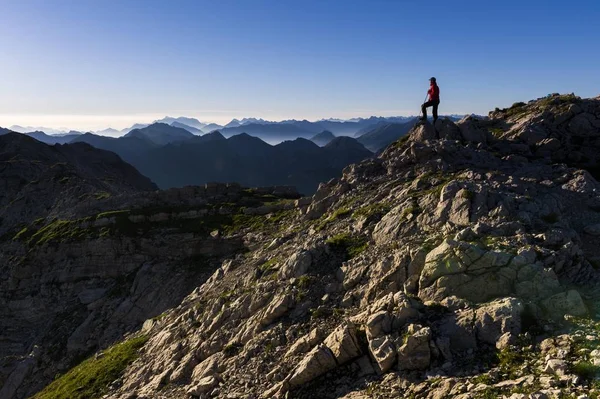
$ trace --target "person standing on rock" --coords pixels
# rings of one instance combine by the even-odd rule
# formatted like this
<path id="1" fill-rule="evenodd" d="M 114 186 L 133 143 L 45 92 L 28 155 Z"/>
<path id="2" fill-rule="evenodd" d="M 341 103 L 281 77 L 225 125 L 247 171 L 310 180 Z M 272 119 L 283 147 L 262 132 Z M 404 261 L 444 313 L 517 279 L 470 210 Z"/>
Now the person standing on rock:
<path id="1" fill-rule="evenodd" d="M 432 107 L 433 123 L 435 123 L 438 117 L 438 107 L 440 102 L 439 93 L 439 88 L 437 85 L 435 77 L 430 77 L 430 87 L 428 91 L 429 100 L 422 105 L 422 114 L 421 120 L 424 121 L 427 119 L 427 115 L 426 108 L 428 107 Z"/>

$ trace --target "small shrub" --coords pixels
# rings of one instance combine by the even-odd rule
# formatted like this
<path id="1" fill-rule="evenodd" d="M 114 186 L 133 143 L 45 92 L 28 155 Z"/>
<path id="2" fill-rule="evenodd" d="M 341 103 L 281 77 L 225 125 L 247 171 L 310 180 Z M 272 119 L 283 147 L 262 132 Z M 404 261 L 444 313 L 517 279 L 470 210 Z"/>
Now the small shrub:
<path id="1" fill-rule="evenodd" d="M 295 284 L 298 288 L 303 289 L 308 288 L 308 285 L 309 287 L 311 281 L 311 277 L 307 275 L 302 275 L 297 279 Z"/>
<path id="2" fill-rule="evenodd" d="M 258 267 L 260 271 L 262 274 L 266 274 L 272 272 L 275 268 L 279 262 L 279 259 L 276 257 L 274 257 L 265 262 L 261 265 Z"/>
<path id="3" fill-rule="evenodd" d="M 322 318 L 329 316 L 333 313 L 332 312 L 331 310 L 323 306 L 319 306 L 318 308 L 311 309 L 310 312 L 311 318 L 315 319 Z"/>
<path id="4" fill-rule="evenodd" d="M 417 215 L 421 213 L 421 208 L 417 205 L 413 205 L 403 210 L 400 216 L 401 221 L 402 220 L 407 218 L 409 214 L 416 215 Z"/>
<path id="5" fill-rule="evenodd" d="M 264 352 L 268 355 L 272 354 L 275 350 L 275 344 L 271 341 L 269 341 L 264 347 Z"/>
<path id="6" fill-rule="evenodd" d="M 410 136 L 409 134 L 406 134 L 392 144 L 393 147 L 400 147 L 405 144 L 408 140 Z"/>
<path id="7" fill-rule="evenodd" d="M 368 245 L 367 241 L 364 237 L 360 237 L 352 236 L 347 233 L 341 233 L 329 238 L 326 242 L 333 250 L 345 253 L 345 258 L 350 259 L 354 258 L 367 249 Z"/>
<path id="8" fill-rule="evenodd" d="M 499 138 L 505 133 L 503 129 L 499 128 L 489 128 L 488 130 L 494 137 Z"/>
<path id="9" fill-rule="evenodd" d="M 299 303 L 303 301 L 307 294 L 307 291 L 303 290 L 298 290 L 294 297 L 294 301 L 297 303 Z"/>
<path id="10" fill-rule="evenodd" d="M 597 376 L 600 371 L 600 367 L 593 364 L 587 361 L 580 361 L 573 365 L 573 372 L 580 377 L 586 380 L 593 380 Z"/>
<path id="11" fill-rule="evenodd" d="M 526 108 L 526 104 L 522 102 L 518 102 L 516 103 L 515 103 L 509 108 L 505 110 L 505 113 L 507 117 L 514 116 L 518 116 L 526 113 L 527 112 Z"/>
<path id="12" fill-rule="evenodd" d="M 343 218 L 347 216 L 351 213 L 351 210 L 345 207 L 343 207 L 334 211 L 332 218 L 335 220 Z"/>
<path id="13" fill-rule="evenodd" d="M 501 371 L 509 376 L 510 379 L 518 375 L 520 366 L 524 360 L 522 355 L 519 352 L 506 348 L 497 353 L 498 365 Z"/>
<path id="14" fill-rule="evenodd" d="M 225 299 L 225 301 L 226 303 L 231 301 L 235 293 L 235 290 L 231 289 L 232 290 L 227 290 L 223 292 L 219 295 L 219 298 Z"/>
<path id="15" fill-rule="evenodd" d="M 463 190 L 461 196 L 461 197 L 469 200 L 473 200 L 475 198 L 475 194 L 473 191 L 467 190 Z"/>
<path id="16" fill-rule="evenodd" d="M 239 343 L 238 342 L 234 342 L 227 345 L 223 348 L 223 352 L 226 357 L 232 357 L 239 353 L 243 346 Z"/>
<path id="17" fill-rule="evenodd" d="M 480 374 L 471 380 L 472 383 L 475 384 L 482 384 L 489 385 L 493 384 L 492 378 L 491 378 L 489 374 Z"/>

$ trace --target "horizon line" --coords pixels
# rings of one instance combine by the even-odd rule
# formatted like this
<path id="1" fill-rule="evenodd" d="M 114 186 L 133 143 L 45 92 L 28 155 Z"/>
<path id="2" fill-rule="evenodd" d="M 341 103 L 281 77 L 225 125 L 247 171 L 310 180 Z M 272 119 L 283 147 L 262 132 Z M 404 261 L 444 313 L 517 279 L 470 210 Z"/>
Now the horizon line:
<path id="1" fill-rule="evenodd" d="M 42 129 L 59 131 L 65 133 L 72 131 L 86 133 L 90 132 L 94 133 L 110 129 L 121 131 L 130 128 L 136 124 L 143 124 L 148 125 L 156 123 L 165 118 L 186 118 L 195 119 L 201 123 L 206 124 L 215 124 L 224 126 L 234 120 L 240 121 L 246 119 L 253 119 L 262 120 L 268 123 L 280 123 L 293 120 L 298 122 L 307 121 L 313 123 L 328 121 L 352 122 L 352 120 L 363 120 L 373 118 L 406 118 L 417 117 L 417 115 L 406 112 L 401 112 L 407 110 L 400 110 L 401 113 L 392 115 L 376 114 L 371 114 L 368 116 L 357 116 L 345 118 L 332 117 L 320 118 L 316 119 L 302 118 L 269 119 L 258 116 L 246 117 L 234 117 L 230 119 L 223 119 L 221 123 L 210 121 L 208 119 L 202 120 L 196 116 L 183 115 L 177 116 L 169 116 L 178 114 L 174 113 L 168 114 L 160 114 L 166 116 L 158 117 L 154 116 L 143 121 L 141 115 L 137 114 L 141 118 L 136 120 L 136 114 L 128 115 L 72 115 L 20 114 L 24 117 L 28 119 L 32 117 L 36 119 L 40 117 L 54 119 L 81 119 L 86 118 L 106 120 L 107 119 L 123 119 L 127 118 L 128 122 L 114 123 L 108 125 L 96 123 L 94 128 L 81 128 L 81 126 L 69 126 L 63 122 L 51 123 L 44 123 L 41 121 L 37 123 L 29 122 L 6 123 L 10 119 L 21 119 L 16 115 L 0 114 L 0 126 L 10 130 L 13 127 L 28 128 L 32 128 L 31 132 Z M 464 115 L 471 115 L 474 113 L 447 112 L 439 115 L 441 116 Z M 149 114 L 143 114 L 148 118 Z"/>

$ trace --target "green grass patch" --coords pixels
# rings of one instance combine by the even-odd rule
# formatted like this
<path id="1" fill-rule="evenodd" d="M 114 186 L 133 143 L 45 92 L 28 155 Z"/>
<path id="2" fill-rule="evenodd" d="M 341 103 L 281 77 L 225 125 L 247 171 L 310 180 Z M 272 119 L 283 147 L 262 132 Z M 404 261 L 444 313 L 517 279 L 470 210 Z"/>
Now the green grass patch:
<path id="1" fill-rule="evenodd" d="M 295 285 L 297 287 L 301 289 L 307 289 L 309 286 L 311 281 L 311 277 L 307 275 L 302 275 L 296 280 Z"/>
<path id="2" fill-rule="evenodd" d="M 318 319 L 327 317 L 332 315 L 333 312 L 329 308 L 322 306 L 317 307 L 319 308 L 314 308 L 309 311 L 311 319 Z"/>
<path id="3" fill-rule="evenodd" d="M 352 217 L 356 219 L 364 218 L 367 219 L 373 217 L 380 217 L 388 213 L 391 209 L 391 205 L 387 203 L 377 203 L 369 205 L 360 208 L 353 213 Z"/>
<path id="4" fill-rule="evenodd" d="M 107 192 L 103 191 L 99 192 L 98 191 L 95 195 L 94 193 L 94 198 L 97 200 L 101 200 L 110 198 L 111 196 L 111 194 Z"/>
<path id="5" fill-rule="evenodd" d="M 149 339 L 145 336 L 139 336 L 115 345 L 108 349 L 98 358 L 92 357 L 84 361 L 57 379 L 32 398 L 35 399 L 93 399 L 102 397 L 106 392 L 109 384 L 119 378 L 127 366 L 131 364 L 138 356 L 139 350 Z"/>
<path id="6" fill-rule="evenodd" d="M 28 241 L 28 245 L 41 245 L 52 242 L 63 242 L 73 240 L 80 240 L 85 238 L 90 234 L 90 230 L 82 228 L 79 220 L 70 221 L 68 220 L 55 220 L 40 229 L 31 236 Z"/>
<path id="7" fill-rule="evenodd" d="M 521 367 L 525 361 L 532 357 L 532 353 L 523 349 L 505 348 L 498 352 L 497 353 L 497 361 L 500 371 L 509 379 L 514 379 L 521 375 L 522 372 Z"/>
<path id="8" fill-rule="evenodd" d="M 13 238 L 13 241 L 17 241 L 22 239 L 26 237 L 28 230 L 28 229 L 29 228 L 25 227 L 17 233 Z"/>
<path id="9" fill-rule="evenodd" d="M 548 107 L 554 105 L 558 106 L 568 104 L 579 102 L 582 99 L 572 93 L 568 94 L 559 95 L 561 94 L 550 95 L 540 100 L 539 101 L 539 105 L 543 107 Z"/>
<path id="10" fill-rule="evenodd" d="M 600 371 L 600 367 L 595 365 L 588 361 L 579 361 L 573 365 L 573 373 L 586 380 L 590 381 L 594 379 L 598 375 Z"/>
<path id="11" fill-rule="evenodd" d="M 317 231 L 321 231 L 329 224 L 339 219 L 345 218 L 350 215 L 352 211 L 348 207 L 342 206 L 334 211 L 332 214 L 326 217 L 322 217 L 317 223 L 315 227 Z"/>
<path id="12" fill-rule="evenodd" d="M 503 130 L 504 129 L 491 127 L 492 128 L 488 128 L 488 130 L 494 137 L 499 138 L 506 132 Z"/>
<path id="13" fill-rule="evenodd" d="M 96 217 L 96 219 L 108 218 L 120 216 L 126 216 L 130 214 L 130 210 L 113 210 L 115 211 L 110 211 L 99 213 Z"/>
<path id="14" fill-rule="evenodd" d="M 399 139 L 395 141 L 392 145 L 393 147 L 397 148 L 402 146 L 406 143 L 408 142 L 410 135 L 407 133 Z"/>
<path id="15" fill-rule="evenodd" d="M 421 213 L 421 208 L 417 205 L 416 204 L 408 207 L 409 208 L 404 209 L 400 215 L 400 220 L 403 220 L 407 218 L 411 214 L 415 216 Z"/>
<path id="16" fill-rule="evenodd" d="M 273 257 L 259 266 L 258 269 L 260 270 L 261 274 L 262 275 L 269 274 L 275 271 L 275 268 L 280 261 L 278 257 Z"/>
<path id="17" fill-rule="evenodd" d="M 338 251 L 344 253 L 346 259 L 351 259 L 357 256 L 368 248 L 368 240 L 364 237 L 353 236 L 347 233 L 341 233 L 329 238 L 326 242 L 334 251 Z"/>
<path id="18" fill-rule="evenodd" d="M 480 374 L 472 379 L 471 382 L 476 385 L 481 383 L 486 385 L 490 385 L 494 383 L 492 379 L 489 374 Z"/>
<path id="19" fill-rule="evenodd" d="M 519 116 L 524 115 L 527 111 L 526 104 L 523 102 L 518 102 L 513 104 L 510 108 L 506 108 L 501 110 L 505 115 L 506 117 Z"/>
<path id="20" fill-rule="evenodd" d="M 228 344 L 224 347 L 222 351 L 227 358 L 232 357 L 239 353 L 243 347 L 240 343 L 236 342 Z"/>

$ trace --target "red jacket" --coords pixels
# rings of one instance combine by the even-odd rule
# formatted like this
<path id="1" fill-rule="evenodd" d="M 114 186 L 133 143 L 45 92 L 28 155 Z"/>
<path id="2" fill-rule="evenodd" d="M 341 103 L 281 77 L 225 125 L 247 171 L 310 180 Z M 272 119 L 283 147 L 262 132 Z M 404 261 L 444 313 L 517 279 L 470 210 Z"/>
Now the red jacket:
<path id="1" fill-rule="evenodd" d="M 439 101 L 439 88 L 436 83 L 433 82 L 432 81 L 429 89 L 428 92 L 429 97 L 429 101 Z"/>

